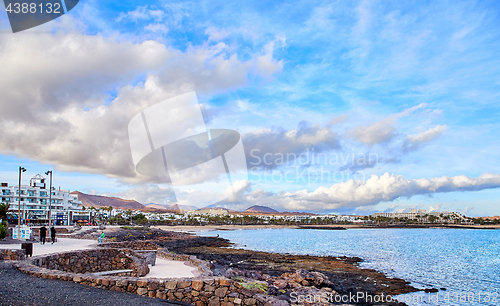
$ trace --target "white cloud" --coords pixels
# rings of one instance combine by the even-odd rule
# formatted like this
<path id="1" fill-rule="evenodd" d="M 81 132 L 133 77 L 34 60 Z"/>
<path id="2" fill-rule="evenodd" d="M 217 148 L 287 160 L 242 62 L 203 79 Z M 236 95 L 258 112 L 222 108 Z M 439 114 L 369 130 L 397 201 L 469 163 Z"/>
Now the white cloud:
<path id="1" fill-rule="evenodd" d="M 410 198 L 416 195 L 421 195 L 461 191 L 476 191 L 500 187 L 500 175 L 486 173 L 474 179 L 463 175 L 451 177 L 446 176 L 429 179 L 422 178 L 408 180 L 399 175 L 387 173 L 381 176 L 373 175 L 366 181 L 358 180 L 351 180 L 335 184 L 330 187 L 322 186 L 311 192 L 307 189 L 273 194 L 260 192 L 261 196 L 257 197 L 249 192 L 246 197 L 247 206 L 256 205 L 267 205 L 279 210 L 300 211 L 333 211 L 349 208 L 368 207 L 383 202 L 389 202 L 401 198 Z"/>
<path id="2" fill-rule="evenodd" d="M 242 137 L 247 157 L 247 161 L 249 168 L 270 169 L 276 168 L 285 164 L 288 159 L 298 163 L 301 154 L 310 150 L 316 153 L 327 152 L 331 150 L 339 149 L 340 145 L 336 134 L 328 127 L 322 127 L 318 125 L 310 125 L 305 122 L 301 122 L 296 130 L 272 129 L 263 129 L 251 132 L 244 133 Z M 287 158 L 288 153 L 294 154 L 294 158 Z"/>
<path id="3" fill-rule="evenodd" d="M 434 206 L 431 206 L 429 210 L 431 212 L 436 211 L 440 211 L 442 204 L 440 203 Z"/>
<path id="4" fill-rule="evenodd" d="M 121 12 L 117 19 L 116 20 L 116 21 L 120 21 L 124 19 L 129 19 L 133 21 L 136 21 L 142 19 L 149 19 L 153 18 L 159 20 L 161 20 L 164 14 L 165 13 L 161 10 L 155 9 L 154 8 L 150 9 L 147 5 L 145 6 L 137 6 L 136 10 L 125 12 L 127 13 Z"/>
<path id="5" fill-rule="evenodd" d="M 390 120 L 383 120 L 370 125 L 361 125 L 353 129 L 353 131 L 348 133 L 355 139 L 360 142 L 373 145 L 390 141 L 397 133 L 392 119 Z"/>
<path id="6" fill-rule="evenodd" d="M 362 143 L 372 145 L 381 143 L 385 143 L 390 141 L 397 135 L 397 131 L 395 125 L 395 121 L 403 117 L 411 115 L 414 111 L 425 107 L 424 103 L 420 104 L 404 110 L 400 113 L 391 115 L 387 117 L 382 120 L 372 124 L 367 125 L 363 124 L 358 126 L 351 130 L 347 130 L 347 135 L 352 137 L 356 140 Z"/>
<path id="7" fill-rule="evenodd" d="M 191 47 L 185 52 L 166 47 L 156 41 L 145 41 L 141 43 L 122 42 L 97 36 L 58 33 L 54 35 L 4 35 L 0 37 L 0 64 L 2 71 L 0 78 L 1 105 L 0 138 L 0 153 L 36 160 L 40 162 L 53 164 L 57 170 L 102 174 L 113 177 L 141 180 L 146 178 L 137 176 L 133 166 L 128 142 L 127 127 L 129 120 L 146 107 L 171 97 L 194 90 L 200 95 L 210 95 L 245 85 L 249 74 L 259 75 L 258 54 L 246 61 L 239 60 L 236 53 L 230 53 L 224 45 Z M 274 68 L 265 72 L 265 77 L 281 69 L 281 64 L 274 60 Z M 273 60 L 268 62 L 272 66 Z"/>
<path id="8" fill-rule="evenodd" d="M 412 143 L 423 143 L 431 141 L 435 139 L 445 131 L 448 127 L 445 125 L 439 125 L 435 127 L 427 130 L 421 133 L 414 135 L 410 135 L 406 137 L 407 140 Z"/>
<path id="9" fill-rule="evenodd" d="M 226 29 L 221 29 L 214 27 L 208 27 L 205 31 L 205 35 L 206 33 L 209 37 L 209 41 L 218 41 L 222 40 L 226 38 L 233 33 L 231 32 L 233 31 Z"/>
<path id="10" fill-rule="evenodd" d="M 164 24 L 160 24 L 156 23 L 158 24 L 151 24 L 147 25 L 144 29 L 152 32 L 165 33 L 169 32 L 168 31 L 168 29 Z"/>

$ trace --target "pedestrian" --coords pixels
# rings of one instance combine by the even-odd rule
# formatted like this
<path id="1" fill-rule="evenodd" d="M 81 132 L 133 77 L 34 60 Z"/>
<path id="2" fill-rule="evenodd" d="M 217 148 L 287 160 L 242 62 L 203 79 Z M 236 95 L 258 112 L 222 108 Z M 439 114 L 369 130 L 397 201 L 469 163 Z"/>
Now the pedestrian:
<path id="1" fill-rule="evenodd" d="M 45 240 L 47 232 L 47 228 L 44 226 L 42 226 L 39 230 L 40 242 L 41 244 L 45 244 Z"/>
<path id="2" fill-rule="evenodd" d="M 103 231 L 100 236 L 98 238 L 98 242 L 99 244 L 103 242 L 103 240 L 105 237 L 105 235 Z"/>
<path id="3" fill-rule="evenodd" d="M 56 230 L 54 226 L 53 225 L 50 229 L 51 236 L 51 240 L 52 244 L 54 244 L 56 237 Z"/>

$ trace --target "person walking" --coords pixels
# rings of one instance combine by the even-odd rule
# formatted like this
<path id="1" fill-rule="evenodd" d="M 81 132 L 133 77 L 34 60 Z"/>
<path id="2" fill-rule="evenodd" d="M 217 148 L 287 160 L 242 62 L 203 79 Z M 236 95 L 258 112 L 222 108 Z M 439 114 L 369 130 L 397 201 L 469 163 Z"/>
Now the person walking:
<path id="1" fill-rule="evenodd" d="M 52 244 L 54 244 L 56 237 L 56 230 L 54 226 L 53 225 L 50 229 L 51 236 L 51 240 Z"/>
<path id="2" fill-rule="evenodd" d="M 44 226 L 42 226 L 39 230 L 40 242 L 41 244 L 45 244 L 45 241 L 47 232 L 47 228 Z"/>
<path id="3" fill-rule="evenodd" d="M 104 238 L 105 238 L 105 235 L 103 231 L 100 236 L 98 238 L 98 244 L 102 243 Z"/>

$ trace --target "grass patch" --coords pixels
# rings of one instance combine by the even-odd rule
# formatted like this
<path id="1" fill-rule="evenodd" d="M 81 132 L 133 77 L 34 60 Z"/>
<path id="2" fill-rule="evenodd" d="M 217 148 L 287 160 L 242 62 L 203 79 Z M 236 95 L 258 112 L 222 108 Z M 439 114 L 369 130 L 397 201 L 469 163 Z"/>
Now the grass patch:
<path id="1" fill-rule="evenodd" d="M 245 281 L 243 278 L 239 277 L 233 277 L 232 279 L 240 283 L 246 282 Z"/>
<path id="2" fill-rule="evenodd" d="M 122 226 L 119 228 L 123 229 L 128 230 L 146 230 L 142 227 L 136 226 Z"/>
<path id="3" fill-rule="evenodd" d="M 258 282 L 251 282 L 247 283 L 243 283 L 242 286 L 246 289 L 250 290 L 255 289 L 257 289 L 265 293 L 267 292 L 267 285 L 266 283 Z"/>

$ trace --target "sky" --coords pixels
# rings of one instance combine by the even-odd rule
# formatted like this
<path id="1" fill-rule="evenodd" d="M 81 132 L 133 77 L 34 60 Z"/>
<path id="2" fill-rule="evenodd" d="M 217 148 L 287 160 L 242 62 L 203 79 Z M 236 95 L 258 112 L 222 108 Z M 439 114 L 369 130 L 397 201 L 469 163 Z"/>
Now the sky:
<path id="1" fill-rule="evenodd" d="M 17 184 L 19 166 L 24 166 L 23 182 L 28 183 L 30 177 L 48 170 L 54 171 L 54 186 L 89 193 L 134 199 L 142 203 L 172 204 L 178 202 L 171 184 L 156 181 L 137 173 L 132 158 L 127 129 L 129 121 L 143 110 L 161 101 L 192 91 L 196 92 L 206 127 L 230 129 L 240 132 L 245 152 L 249 176 L 234 182 L 235 194 L 216 205 L 238 210 L 254 205 L 265 205 L 281 211 L 299 211 L 364 215 L 376 212 L 403 212 L 414 208 L 438 211 L 455 211 L 471 216 L 500 215 L 500 43 L 500 6 L 493 1 L 238 1 L 83 1 L 66 15 L 40 26 L 12 34 L 6 12 L 0 11 L 0 181 Z M 186 187 L 190 205 L 205 207 L 211 195 L 210 189 L 193 191 Z"/>

